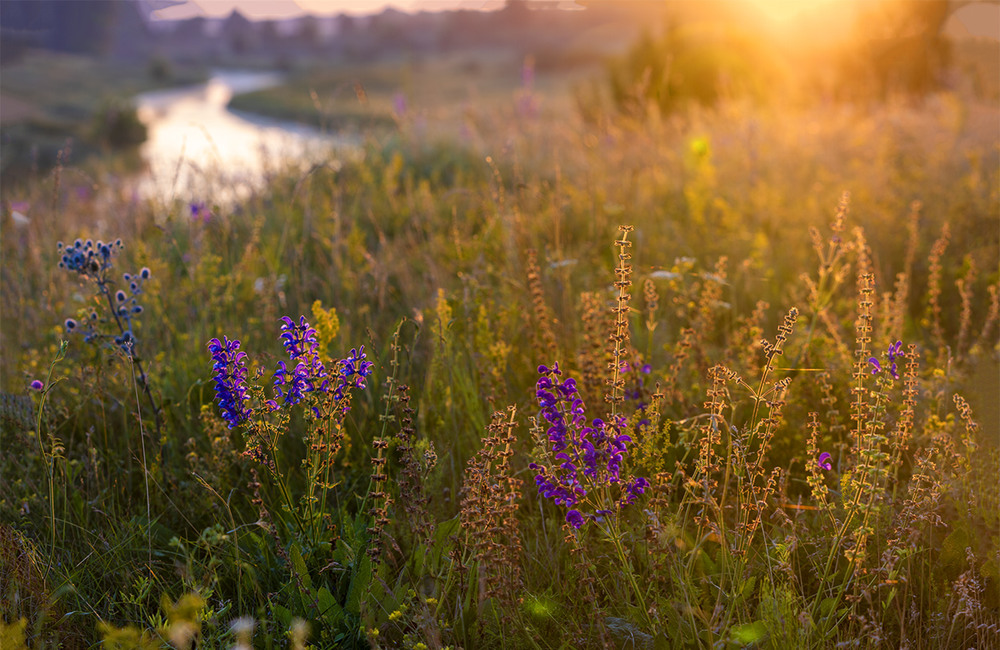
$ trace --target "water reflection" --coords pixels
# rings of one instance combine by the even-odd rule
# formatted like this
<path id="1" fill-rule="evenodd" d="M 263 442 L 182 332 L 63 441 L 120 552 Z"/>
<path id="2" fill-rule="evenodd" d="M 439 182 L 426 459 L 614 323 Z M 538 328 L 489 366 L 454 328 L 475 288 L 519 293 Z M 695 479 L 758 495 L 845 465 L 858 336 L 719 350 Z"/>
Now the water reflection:
<path id="1" fill-rule="evenodd" d="M 141 149 L 149 171 L 140 179 L 138 190 L 140 194 L 168 200 L 227 202 L 246 195 L 263 184 L 268 173 L 291 160 L 305 168 L 321 161 L 330 161 L 333 148 L 350 145 L 344 139 L 331 136 L 311 127 L 231 112 L 226 106 L 233 94 L 260 89 L 279 84 L 283 78 L 277 73 L 216 71 L 207 83 L 196 86 L 141 94 L 136 99 L 140 119 L 148 126 L 148 139 Z"/>

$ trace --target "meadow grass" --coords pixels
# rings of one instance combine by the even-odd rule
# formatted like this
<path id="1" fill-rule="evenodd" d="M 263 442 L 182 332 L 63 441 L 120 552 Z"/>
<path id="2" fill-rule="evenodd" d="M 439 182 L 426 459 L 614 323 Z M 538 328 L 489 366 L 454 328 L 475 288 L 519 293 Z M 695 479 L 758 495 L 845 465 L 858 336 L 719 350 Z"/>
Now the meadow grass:
<path id="1" fill-rule="evenodd" d="M 1000 221 L 996 108 L 943 94 L 918 105 L 832 106 L 777 113 L 740 103 L 638 122 L 612 115 L 520 110 L 518 101 L 470 116 L 450 140 L 422 137 L 404 119 L 390 135 L 371 136 L 359 157 L 309 172 L 275 169 L 266 187 L 234 206 L 197 196 L 200 206 L 139 199 L 102 167 L 57 172 L 3 190 L 2 437 L 0 441 L 0 641 L 3 647 L 380 647 L 385 648 L 1000 647 L 999 423 L 982 418 L 997 394 Z M 74 175 L 89 178 L 99 191 L 74 192 Z"/>

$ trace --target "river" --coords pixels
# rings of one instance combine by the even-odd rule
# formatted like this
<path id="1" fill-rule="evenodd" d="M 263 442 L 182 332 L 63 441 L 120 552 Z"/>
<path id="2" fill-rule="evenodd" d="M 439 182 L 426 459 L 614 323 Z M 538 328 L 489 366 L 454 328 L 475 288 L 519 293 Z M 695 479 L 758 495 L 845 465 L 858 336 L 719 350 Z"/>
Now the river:
<path id="1" fill-rule="evenodd" d="M 233 95 L 278 85 L 283 81 L 280 73 L 216 70 L 206 83 L 182 88 L 147 92 L 135 97 L 139 118 L 147 127 L 147 140 L 140 149 L 148 170 L 141 176 L 137 189 L 141 195 L 169 201 L 178 199 L 191 202 L 226 203 L 243 197 L 265 184 L 268 174 L 291 162 L 306 169 L 319 161 L 331 161 L 336 155 L 334 150 L 352 148 L 352 143 L 308 126 L 230 111 L 226 106 Z"/>

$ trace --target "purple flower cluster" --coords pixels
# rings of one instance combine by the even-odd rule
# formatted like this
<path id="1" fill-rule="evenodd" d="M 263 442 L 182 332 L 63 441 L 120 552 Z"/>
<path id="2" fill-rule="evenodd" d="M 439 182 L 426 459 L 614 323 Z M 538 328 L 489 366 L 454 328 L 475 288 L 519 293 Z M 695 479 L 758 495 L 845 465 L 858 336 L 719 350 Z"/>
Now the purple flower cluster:
<path id="1" fill-rule="evenodd" d="M 61 256 L 58 266 L 87 277 L 92 277 L 96 279 L 103 278 L 103 274 L 112 267 L 111 259 L 112 255 L 123 247 L 121 240 L 119 239 L 112 243 L 105 243 L 99 240 L 95 242 L 89 239 L 85 241 L 78 239 L 71 245 L 65 247 L 61 241 L 56 244 Z"/>
<path id="2" fill-rule="evenodd" d="M 190 214 L 192 221 L 199 220 L 199 219 L 204 223 L 208 223 L 211 219 L 213 215 L 212 210 L 203 202 L 193 202 L 189 204 Z"/>
<path id="3" fill-rule="evenodd" d="M 631 438 L 623 433 L 625 419 L 620 417 L 610 424 L 596 417 L 588 425 L 583 403 L 579 396 L 575 380 L 568 377 L 559 382 L 561 372 L 556 363 L 553 368 L 539 366 L 540 377 L 537 382 L 536 393 L 543 417 L 549 425 L 546 432 L 554 465 L 550 468 L 533 462 L 528 467 L 539 472 L 534 478 L 540 494 L 569 509 L 565 520 L 575 528 L 580 528 L 587 518 L 594 519 L 612 514 L 611 510 L 601 509 L 587 516 L 575 508 L 587 495 L 588 491 L 603 486 L 618 486 L 622 494 L 616 505 L 620 509 L 636 501 L 648 485 L 647 480 L 638 476 L 625 480 L 620 476 L 621 464 Z"/>
<path id="4" fill-rule="evenodd" d="M 133 333 L 132 319 L 143 312 L 143 306 L 137 302 L 144 282 L 151 277 L 150 268 L 144 268 L 137 274 L 123 273 L 123 279 L 127 290 L 121 289 L 113 292 L 109 272 L 113 266 L 111 259 L 123 246 L 120 239 L 112 243 L 77 240 L 72 245 L 64 247 L 61 241 L 56 245 L 61 254 L 59 266 L 95 282 L 100 293 L 106 296 L 113 311 L 120 335 L 114 337 L 114 344 L 130 356 L 134 353 L 135 337 Z M 86 342 L 91 342 L 101 337 L 98 331 L 99 320 L 97 312 L 92 310 L 83 324 L 72 318 L 64 320 L 65 330 L 70 333 L 82 333 Z"/>
<path id="5" fill-rule="evenodd" d="M 367 361 L 363 345 L 358 349 L 352 349 L 349 355 L 338 363 L 337 384 L 334 390 L 334 399 L 339 402 L 344 398 L 346 390 L 353 388 L 362 389 L 366 387 L 365 380 L 372 372 L 373 364 Z"/>
<path id="6" fill-rule="evenodd" d="M 332 393 L 334 402 L 340 402 L 351 388 L 366 388 L 365 380 L 371 373 L 373 364 L 367 361 L 363 346 L 359 349 L 352 349 L 349 356 L 336 363 L 336 382 L 332 389 L 329 374 L 319 355 L 317 332 L 302 316 L 298 323 L 286 316 L 282 318 L 280 339 L 294 366 L 291 370 L 284 361 L 280 362 L 274 376 L 274 386 L 278 399 L 266 402 L 271 411 L 280 408 L 281 404 L 292 405 L 301 402 L 307 393 Z M 319 409 L 314 406 L 311 410 L 316 417 L 320 417 Z"/>
<path id="7" fill-rule="evenodd" d="M 902 341 L 898 340 L 887 349 L 887 354 L 890 365 L 889 372 L 894 380 L 900 377 L 897 366 L 897 359 L 903 356 L 902 349 Z M 868 363 L 872 366 L 871 371 L 874 376 L 882 371 L 882 367 L 878 360 L 874 357 L 869 357 Z"/>
<path id="8" fill-rule="evenodd" d="M 213 370 L 215 372 L 216 396 L 222 416 L 228 423 L 228 428 L 235 428 L 240 422 L 248 419 L 252 413 L 252 409 L 247 406 L 248 398 L 246 389 L 247 369 L 245 363 L 246 353 L 239 350 L 241 344 L 239 340 L 230 340 L 226 336 L 222 342 L 214 337 L 207 345 L 214 361 Z"/>
<path id="9" fill-rule="evenodd" d="M 320 359 L 318 351 L 317 331 L 302 316 L 298 324 L 288 316 L 281 318 L 282 323 L 280 337 L 294 367 L 290 370 L 284 361 L 280 361 L 274 376 L 273 385 L 278 398 L 286 405 L 293 405 L 299 403 L 307 393 L 317 391 L 325 393 L 330 389 L 326 368 Z M 276 400 L 270 400 L 266 403 L 273 411 L 281 406 Z M 313 412 L 318 416 L 318 410 L 314 407 Z"/>

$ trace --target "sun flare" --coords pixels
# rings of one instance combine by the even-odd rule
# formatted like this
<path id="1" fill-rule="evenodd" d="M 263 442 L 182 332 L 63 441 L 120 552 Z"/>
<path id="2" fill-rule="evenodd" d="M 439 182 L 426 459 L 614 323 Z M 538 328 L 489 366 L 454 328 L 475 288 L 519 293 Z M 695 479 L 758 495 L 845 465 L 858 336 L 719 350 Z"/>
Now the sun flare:
<path id="1" fill-rule="evenodd" d="M 803 10 L 816 5 L 823 4 L 825 0 L 743 0 L 752 5 L 768 17 L 777 22 L 785 22 L 793 18 Z"/>

